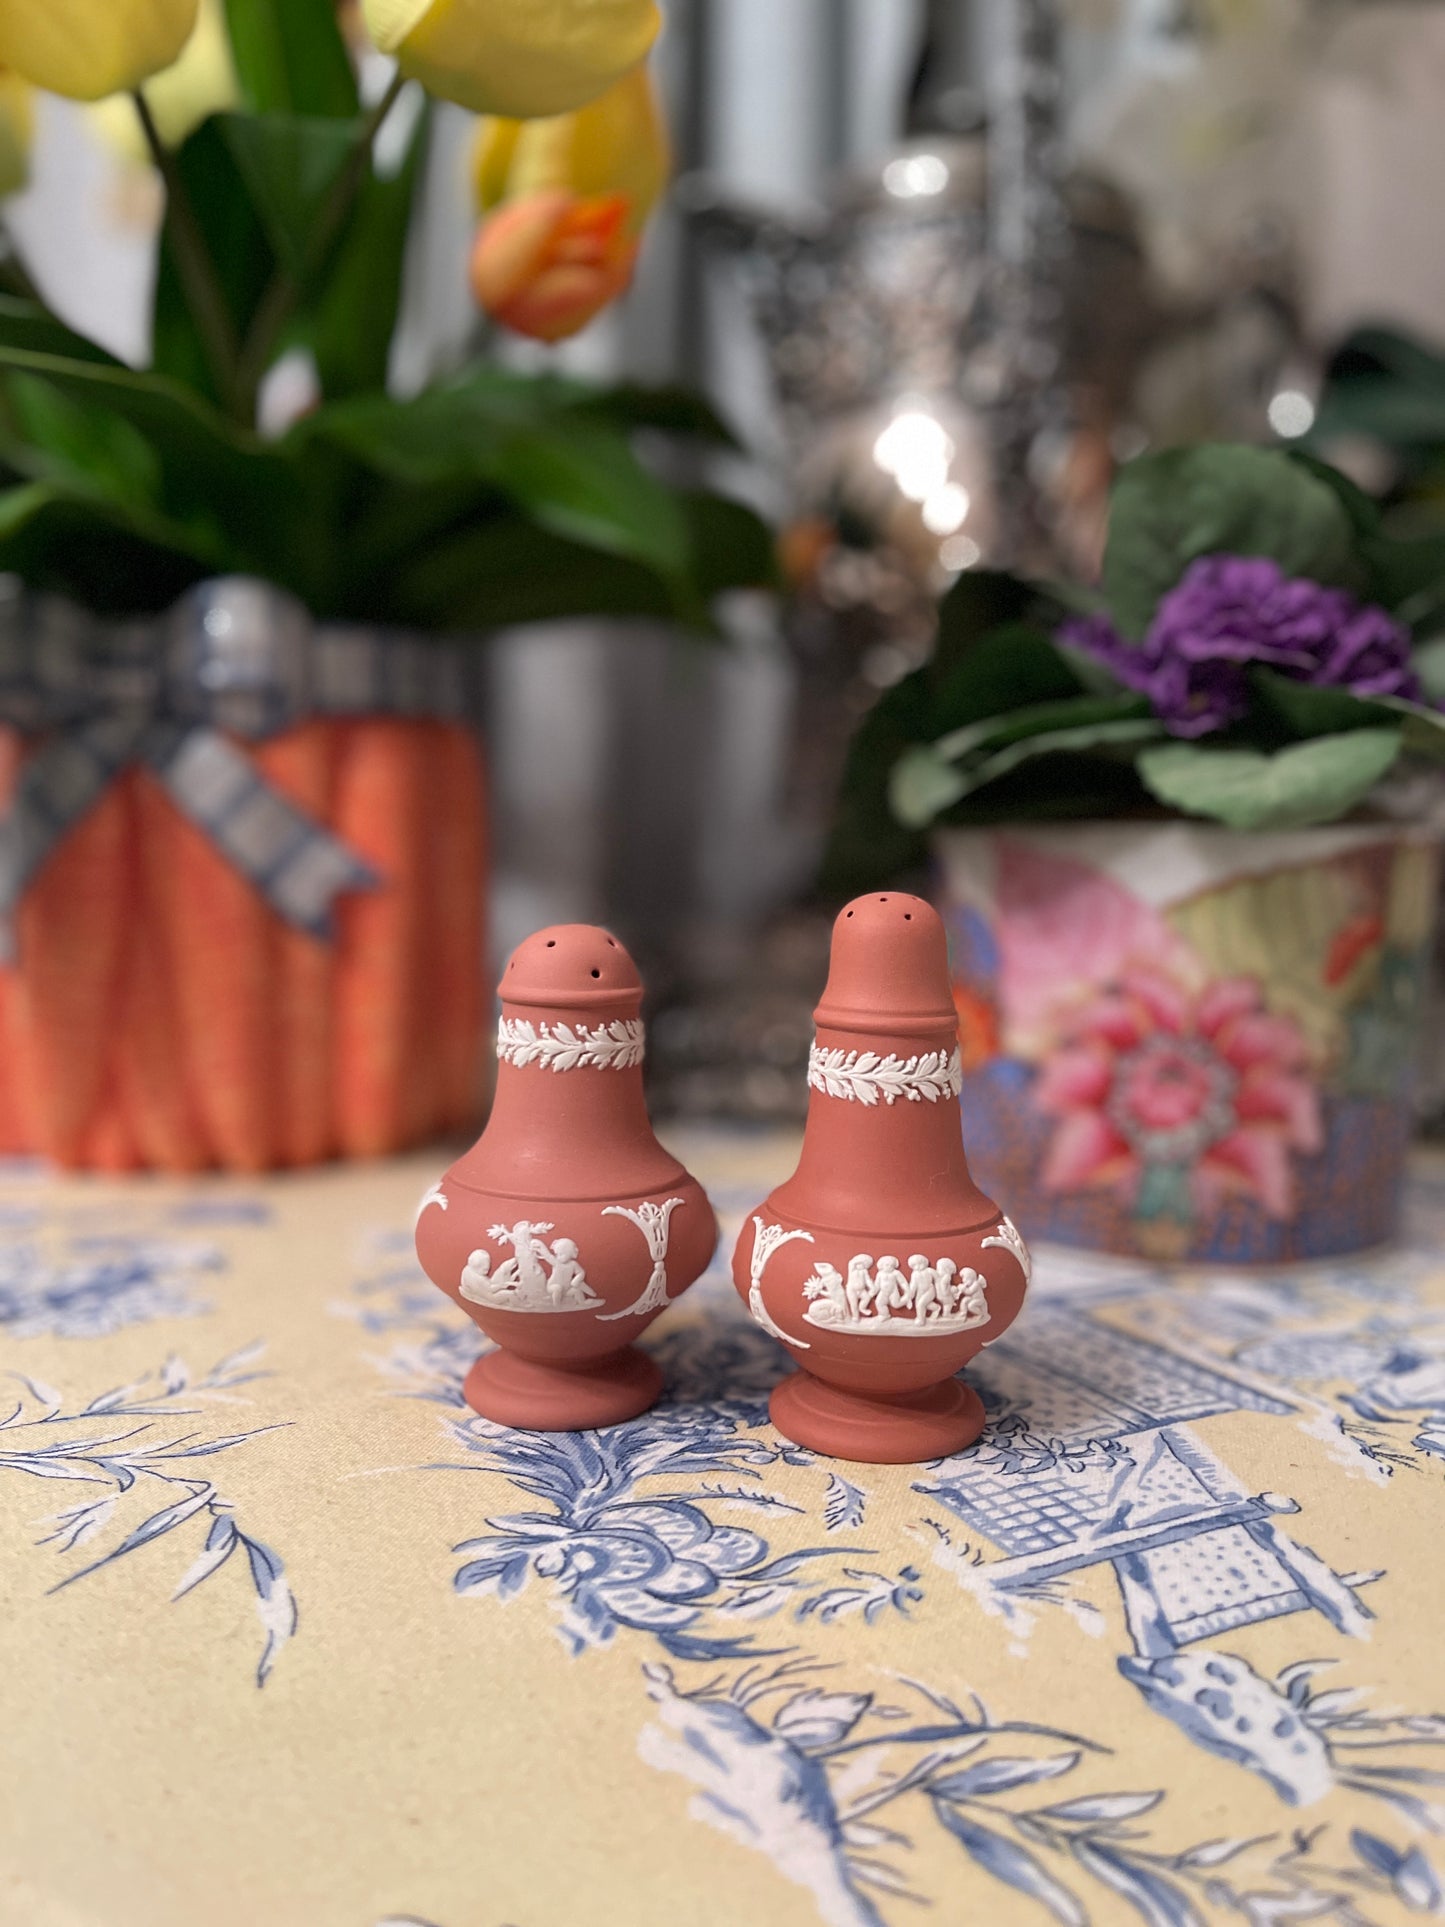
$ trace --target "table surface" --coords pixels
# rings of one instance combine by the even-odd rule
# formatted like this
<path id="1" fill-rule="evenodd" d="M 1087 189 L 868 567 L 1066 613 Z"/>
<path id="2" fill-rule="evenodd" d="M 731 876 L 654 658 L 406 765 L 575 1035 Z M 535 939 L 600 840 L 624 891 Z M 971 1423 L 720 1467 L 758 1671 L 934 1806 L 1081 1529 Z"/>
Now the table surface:
<path id="1" fill-rule="evenodd" d="M 648 1333 L 670 1393 L 648 1418 L 599 1435 L 515 1435 L 469 1414 L 458 1389 L 481 1337 L 415 1268 L 409 1226 L 435 1157 L 250 1184 L 52 1181 L 12 1166 L 0 1181 L 0 1921 L 7 1927 L 648 1927 L 956 1922 L 1404 1922 L 1442 1904 L 1445 1695 L 1439 1604 L 1445 1557 L 1445 1165 L 1416 1168 L 1409 1243 L 1393 1253 L 1276 1274 L 1163 1274 L 1063 1253 L 1042 1253 L 1024 1317 L 974 1370 L 991 1422 L 976 1451 L 920 1468 L 830 1464 L 783 1442 L 767 1421 L 766 1392 L 785 1364 L 716 1268 Z M 791 1164 L 791 1141 L 699 1133 L 674 1142 L 715 1196 L 728 1236 Z"/>

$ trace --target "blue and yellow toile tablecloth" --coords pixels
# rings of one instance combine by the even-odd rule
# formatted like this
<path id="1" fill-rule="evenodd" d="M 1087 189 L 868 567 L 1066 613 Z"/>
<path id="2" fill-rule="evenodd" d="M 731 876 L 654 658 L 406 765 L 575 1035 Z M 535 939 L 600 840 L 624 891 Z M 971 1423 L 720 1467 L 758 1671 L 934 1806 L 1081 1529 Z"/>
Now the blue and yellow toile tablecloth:
<path id="1" fill-rule="evenodd" d="M 1409 1244 L 1391 1254 L 1276 1274 L 1166 1275 L 1046 1252 L 1024 1318 L 975 1368 L 991 1424 L 975 1452 L 918 1469 L 829 1464 L 783 1442 L 767 1423 L 766 1394 L 785 1361 L 743 1312 L 720 1265 L 649 1333 L 671 1393 L 645 1420 L 599 1435 L 515 1436 L 469 1414 L 458 1388 L 481 1339 L 416 1269 L 409 1226 L 437 1158 L 252 1184 L 54 1182 L 16 1168 L 0 1177 L 0 1914 L 2 1927 L 743 1927 L 872 1927 L 917 1921 L 1393 1923 L 1445 1911 L 1445 1169 L 1419 1167 Z M 701 1134 L 677 1145 L 713 1192 L 729 1233 L 790 1163 L 791 1144 Z"/>

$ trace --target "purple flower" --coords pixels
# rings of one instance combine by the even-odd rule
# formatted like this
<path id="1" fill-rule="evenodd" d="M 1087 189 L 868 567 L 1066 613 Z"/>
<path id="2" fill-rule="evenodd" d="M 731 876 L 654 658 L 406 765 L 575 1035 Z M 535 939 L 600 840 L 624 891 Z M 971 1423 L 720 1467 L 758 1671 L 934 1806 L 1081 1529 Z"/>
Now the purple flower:
<path id="1" fill-rule="evenodd" d="M 1062 625 L 1059 638 L 1100 660 L 1125 686 L 1143 693 L 1172 734 L 1193 738 L 1242 718 L 1249 706 L 1248 666 L 1256 663 L 1308 684 L 1343 688 L 1361 697 L 1394 696 L 1419 701 L 1420 687 L 1411 664 L 1409 631 L 1378 606 L 1358 603 L 1347 591 L 1284 575 L 1273 560 L 1222 554 L 1197 559 L 1160 603 L 1142 644 L 1126 643 L 1106 617 L 1076 618 Z"/>

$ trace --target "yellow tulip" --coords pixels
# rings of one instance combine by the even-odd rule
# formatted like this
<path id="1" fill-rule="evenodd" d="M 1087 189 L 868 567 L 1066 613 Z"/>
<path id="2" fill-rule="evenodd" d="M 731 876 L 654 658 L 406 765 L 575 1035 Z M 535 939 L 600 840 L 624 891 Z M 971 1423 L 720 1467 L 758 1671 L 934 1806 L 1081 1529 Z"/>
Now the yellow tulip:
<path id="1" fill-rule="evenodd" d="M 130 89 L 175 62 L 195 26 L 198 0 L 0 0 L 0 66 L 8 67 L 38 87 L 78 100 L 97 100 L 109 94 Z"/>
<path id="2" fill-rule="evenodd" d="M 525 118 L 563 114 L 592 100 L 645 57 L 661 25 L 656 0 L 362 0 L 367 27 L 378 49 L 395 57 L 402 71 L 439 96 L 478 112 Z M 24 0 L 0 0 L 0 4 L 21 5 Z"/>
<path id="3" fill-rule="evenodd" d="M 11 73 L 0 71 L 0 197 L 19 191 L 26 185 L 29 173 L 29 157 L 33 134 L 34 110 L 32 90 L 28 83 Z"/>
<path id="4" fill-rule="evenodd" d="M 239 104 L 239 88 L 222 0 L 201 0 L 196 25 L 178 60 L 146 83 L 142 90 L 164 144 L 176 147 L 211 113 L 225 111 Z M 140 130 L 134 104 L 128 94 L 118 94 L 101 101 L 87 111 L 100 133 L 125 159 L 146 163 L 151 156 Z"/>
<path id="5" fill-rule="evenodd" d="M 628 202 L 628 225 L 638 233 L 666 186 L 670 164 L 668 137 L 649 70 L 641 64 L 590 104 L 567 115 L 522 121 L 498 118 L 485 119 L 479 130 L 475 158 L 475 179 L 479 204 L 485 211 L 501 203 L 546 190 L 563 189 L 582 197 L 621 193 Z"/>

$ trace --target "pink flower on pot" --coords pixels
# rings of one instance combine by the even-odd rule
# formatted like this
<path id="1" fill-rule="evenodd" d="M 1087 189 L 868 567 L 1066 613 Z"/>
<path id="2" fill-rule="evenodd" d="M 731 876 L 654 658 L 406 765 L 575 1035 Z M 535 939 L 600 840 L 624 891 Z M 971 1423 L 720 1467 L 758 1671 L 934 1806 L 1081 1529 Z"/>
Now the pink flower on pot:
<path id="1" fill-rule="evenodd" d="M 1208 1209 L 1228 1189 L 1254 1196 L 1272 1218 L 1288 1219 L 1294 1210 L 1293 1155 L 1318 1151 L 1322 1142 L 1316 1089 L 1308 1074 L 1307 1041 L 1294 1019 L 1265 1010 L 1258 981 L 1242 977 L 1217 979 L 1195 992 L 1164 971 L 1141 965 L 1127 969 L 1070 1014 L 1060 1045 L 1048 1056 L 1033 1092 L 1037 1106 L 1058 1121 L 1040 1176 L 1045 1189 L 1058 1192 L 1090 1187 L 1110 1187 L 1132 1206 L 1166 1172 L 1187 1176 L 1187 1198 L 1196 1210 Z"/>

